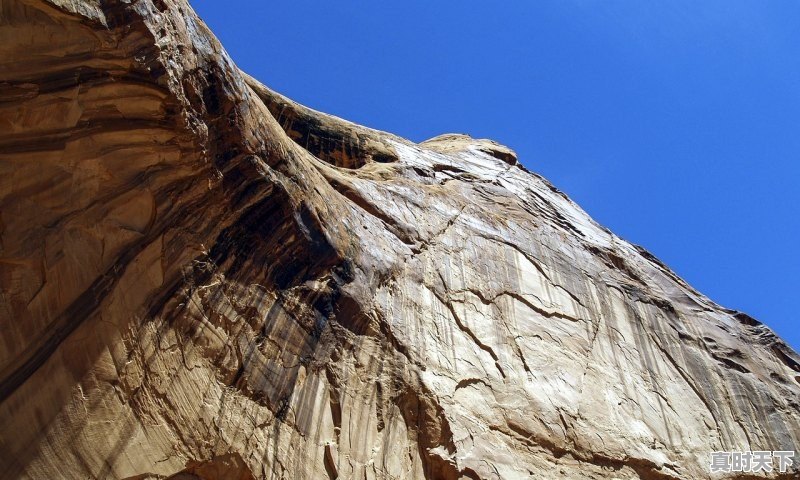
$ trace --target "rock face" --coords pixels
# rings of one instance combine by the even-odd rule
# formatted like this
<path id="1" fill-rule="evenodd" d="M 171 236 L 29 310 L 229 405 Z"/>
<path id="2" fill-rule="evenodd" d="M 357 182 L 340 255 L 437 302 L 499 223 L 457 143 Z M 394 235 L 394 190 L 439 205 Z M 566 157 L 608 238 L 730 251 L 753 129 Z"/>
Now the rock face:
<path id="1" fill-rule="evenodd" d="M 0 474 L 3 478 L 538 479 L 710 479 L 708 459 L 713 450 L 800 450 L 800 358 L 766 327 L 744 314 L 720 307 L 698 293 L 647 252 L 607 232 L 547 181 L 521 167 L 512 150 L 491 141 L 449 134 L 418 144 L 313 111 L 280 96 L 238 70 L 184 0 L 0 0 L 0 445 Z M 794 471 L 769 478 L 797 478 Z"/>

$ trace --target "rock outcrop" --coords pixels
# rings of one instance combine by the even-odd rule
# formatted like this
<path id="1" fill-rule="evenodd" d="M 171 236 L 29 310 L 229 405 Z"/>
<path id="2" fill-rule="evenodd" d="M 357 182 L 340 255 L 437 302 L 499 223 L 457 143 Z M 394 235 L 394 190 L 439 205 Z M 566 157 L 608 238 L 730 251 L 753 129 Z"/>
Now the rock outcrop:
<path id="1" fill-rule="evenodd" d="M 800 450 L 800 358 L 766 327 L 746 315 L 720 307 L 690 287 L 653 256 L 607 231 L 544 179 L 523 169 L 512 150 L 491 141 L 450 134 L 418 144 L 310 110 L 281 96 L 239 71 L 185 0 L 0 0 L 0 474 L 3 478 L 538 479 L 710 479 L 708 459 L 713 450 Z M 795 470 L 769 478 L 797 478 Z"/>

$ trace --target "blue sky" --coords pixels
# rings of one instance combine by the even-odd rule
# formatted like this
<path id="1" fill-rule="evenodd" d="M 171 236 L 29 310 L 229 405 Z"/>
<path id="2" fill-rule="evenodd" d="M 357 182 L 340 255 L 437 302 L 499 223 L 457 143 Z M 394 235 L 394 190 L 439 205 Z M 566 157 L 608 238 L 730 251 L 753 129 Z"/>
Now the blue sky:
<path id="1" fill-rule="evenodd" d="M 284 94 L 308 106 L 417 141 L 451 131 L 492 138 L 515 149 L 524 165 L 550 179 L 601 223 L 629 241 L 646 247 L 695 287 L 720 304 L 746 312 L 769 325 L 798 350 L 800 346 L 797 312 L 800 299 L 800 187 L 800 3 L 791 1 L 673 0 L 668 2 L 551 0 L 496 2 L 469 0 L 418 0 L 390 2 L 296 0 L 289 2 L 194 0 L 193 5 L 242 69 Z"/>

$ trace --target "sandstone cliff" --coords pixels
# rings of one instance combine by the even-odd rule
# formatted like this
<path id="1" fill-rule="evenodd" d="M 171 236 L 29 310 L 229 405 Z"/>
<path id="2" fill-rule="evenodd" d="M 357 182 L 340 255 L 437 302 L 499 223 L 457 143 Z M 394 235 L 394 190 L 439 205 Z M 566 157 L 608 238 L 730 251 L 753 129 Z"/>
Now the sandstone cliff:
<path id="1" fill-rule="evenodd" d="M 658 479 L 710 478 L 708 462 L 712 450 L 800 450 L 800 358 L 766 327 L 744 314 L 721 308 L 686 284 L 653 256 L 606 231 L 545 180 L 521 167 L 512 151 L 491 141 L 449 134 L 418 144 L 313 111 L 281 96 L 239 71 L 185 0 L 0 0 L 0 477 L 9 478 L 457 479 Z M 795 472 L 770 477 L 797 478 Z"/>

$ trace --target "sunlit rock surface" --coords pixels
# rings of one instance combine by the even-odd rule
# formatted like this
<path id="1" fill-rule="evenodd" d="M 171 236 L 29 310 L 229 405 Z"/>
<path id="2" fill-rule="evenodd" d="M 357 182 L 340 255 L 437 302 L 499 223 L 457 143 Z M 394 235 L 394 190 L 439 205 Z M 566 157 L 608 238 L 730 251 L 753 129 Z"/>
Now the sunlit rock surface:
<path id="1" fill-rule="evenodd" d="M 713 450 L 800 450 L 800 358 L 766 327 L 746 315 L 722 308 L 691 288 L 647 252 L 609 233 L 545 180 L 521 167 L 513 151 L 492 141 L 447 134 L 419 144 L 312 111 L 273 92 L 238 70 L 184 0 L 0 0 L 0 475 L 4 478 L 467 479 L 710 479 L 708 459 Z"/>

